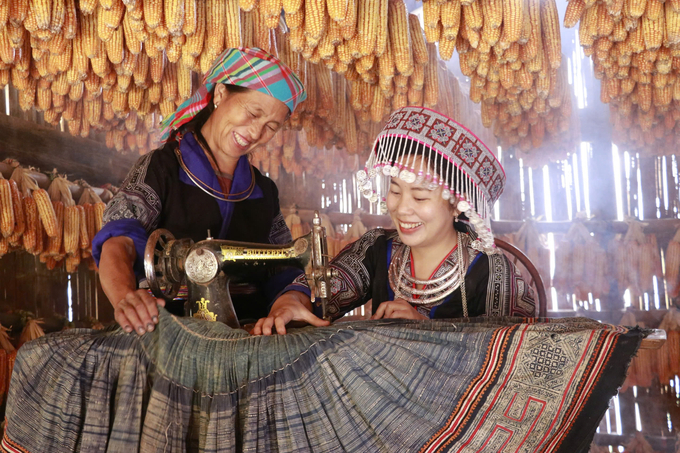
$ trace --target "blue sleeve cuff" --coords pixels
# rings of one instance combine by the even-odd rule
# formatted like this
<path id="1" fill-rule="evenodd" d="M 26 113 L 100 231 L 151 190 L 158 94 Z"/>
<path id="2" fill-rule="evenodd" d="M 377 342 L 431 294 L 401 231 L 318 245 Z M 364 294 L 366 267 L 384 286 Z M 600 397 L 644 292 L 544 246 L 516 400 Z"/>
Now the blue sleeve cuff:
<path id="1" fill-rule="evenodd" d="M 144 267 L 143 265 L 145 249 L 148 238 L 146 231 L 139 220 L 135 219 L 121 219 L 108 222 L 95 236 L 92 242 L 92 254 L 98 267 L 100 262 L 102 247 L 105 241 L 113 237 L 124 236 L 128 237 L 133 240 L 136 254 L 133 270 L 138 282 L 145 277 Z"/>

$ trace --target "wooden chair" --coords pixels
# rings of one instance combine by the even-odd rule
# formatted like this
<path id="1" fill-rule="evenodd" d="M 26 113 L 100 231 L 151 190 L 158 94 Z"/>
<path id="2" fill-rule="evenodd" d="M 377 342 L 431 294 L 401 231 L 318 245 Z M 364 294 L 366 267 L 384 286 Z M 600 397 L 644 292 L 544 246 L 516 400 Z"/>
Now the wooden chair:
<path id="1" fill-rule="evenodd" d="M 500 238 L 495 238 L 495 243 L 498 248 L 502 250 L 514 265 L 519 268 L 524 276 L 529 276 L 528 284 L 534 287 L 535 292 L 538 299 L 538 317 L 547 317 L 547 293 L 541 276 L 535 266 L 531 261 L 520 249 Z M 521 268 L 523 267 L 526 272 Z"/>

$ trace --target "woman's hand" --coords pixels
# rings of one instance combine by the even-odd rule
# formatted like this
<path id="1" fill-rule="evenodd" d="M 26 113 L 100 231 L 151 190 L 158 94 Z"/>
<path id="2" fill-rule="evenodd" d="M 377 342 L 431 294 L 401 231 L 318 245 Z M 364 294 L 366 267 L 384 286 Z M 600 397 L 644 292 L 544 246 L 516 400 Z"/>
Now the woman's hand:
<path id="1" fill-rule="evenodd" d="M 155 326 L 158 322 L 158 313 L 157 305 L 165 306 L 165 301 L 154 297 L 147 291 L 143 289 L 138 289 L 127 293 L 124 298 L 114 305 L 114 315 L 117 322 L 126 332 L 130 333 L 134 330 L 140 335 L 154 330 Z"/>
<path id="2" fill-rule="evenodd" d="M 292 321 L 302 321 L 315 326 L 327 326 L 331 322 L 320 319 L 311 312 L 311 302 L 307 296 L 302 293 L 291 291 L 280 296 L 273 305 L 268 316 L 258 320 L 251 333 L 254 335 L 271 335 L 273 332 L 272 328 L 275 327 L 275 333 L 282 334 L 286 334 L 286 325 Z"/>
<path id="3" fill-rule="evenodd" d="M 380 304 L 378 308 L 371 318 L 372 319 L 413 319 L 420 320 L 429 319 L 429 318 L 421 314 L 406 301 L 402 299 L 397 299 L 393 301 L 386 301 Z"/>

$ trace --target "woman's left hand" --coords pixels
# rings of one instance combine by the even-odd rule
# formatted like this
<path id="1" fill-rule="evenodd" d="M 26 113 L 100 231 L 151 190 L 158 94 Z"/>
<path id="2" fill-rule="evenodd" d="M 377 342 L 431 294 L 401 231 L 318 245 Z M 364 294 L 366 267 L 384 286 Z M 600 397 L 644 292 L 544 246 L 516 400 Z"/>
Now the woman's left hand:
<path id="1" fill-rule="evenodd" d="M 397 299 L 393 301 L 388 301 L 381 303 L 376 311 L 370 319 L 396 319 L 394 318 L 403 319 L 413 319 L 420 320 L 429 319 L 429 318 L 421 314 L 406 301 L 402 299 Z"/>

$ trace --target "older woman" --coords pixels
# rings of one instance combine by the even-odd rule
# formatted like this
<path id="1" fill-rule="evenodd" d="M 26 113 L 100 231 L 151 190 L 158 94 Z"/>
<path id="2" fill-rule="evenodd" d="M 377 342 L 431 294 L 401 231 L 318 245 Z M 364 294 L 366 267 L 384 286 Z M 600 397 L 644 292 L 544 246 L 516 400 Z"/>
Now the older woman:
<path id="1" fill-rule="evenodd" d="M 277 58 L 259 49 L 227 49 L 216 61 L 204 77 L 203 84 L 192 97 L 181 105 L 173 115 L 163 121 L 162 139 L 167 141 L 163 147 L 141 157 L 131 170 L 120 191 L 108 205 L 104 215 L 105 225 L 93 242 L 93 255 L 98 262 L 103 289 L 115 309 L 115 320 L 127 331 L 142 334 L 153 329 L 158 320 L 157 304 L 165 305 L 163 300 L 152 297 L 146 290 L 138 289 L 138 280 L 142 278 L 144 249 L 149 234 L 156 228 L 166 228 L 176 237 L 203 240 L 209 229 L 214 238 L 263 243 L 284 243 L 292 240 L 280 211 L 276 184 L 248 163 L 248 153 L 271 139 L 306 95 L 303 85 L 296 75 Z M 267 313 L 268 302 L 265 297 L 255 298 L 251 296 L 246 304 L 234 299 L 235 309 L 239 318 L 257 319 Z M 182 313 L 182 303 L 169 303 L 167 308 L 172 312 Z M 267 286 L 261 281 L 264 293 L 276 294 L 281 288 Z"/>
<path id="2" fill-rule="evenodd" d="M 395 112 L 377 139 L 365 170 L 361 170 L 357 175 L 365 195 L 374 202 L 378 201 L 377 183 L 386 184 L 387 197 L 380 205 L 391 217 L 397 230 L 372 229 L 330 261 L 337 274 L 331 282 L 332 293 L 328 312 L 334 320 L 371 299 L 374 310 L 373 319 L 388 318 L 422 319 L 463 317 L 484 315 L 533 317 L 536 313 L 532 291 L 507 258 L 496 250 L 488 223 L 491 207 L 501 194 L 505 178 L 502 167 L 493 154 L 477 137 L 460 124 L 432 110 L 415 107 L 405 107 Z M 259 320 L 252 333 L 258 334 L 285 333 L 285 325 L 294 319 L 317 325 L 326 325 L 318 317 L 320 306 L 312 306 L 305 278 L 300 276 L 292 287 L 274 303 L 268 317 Z"/>

